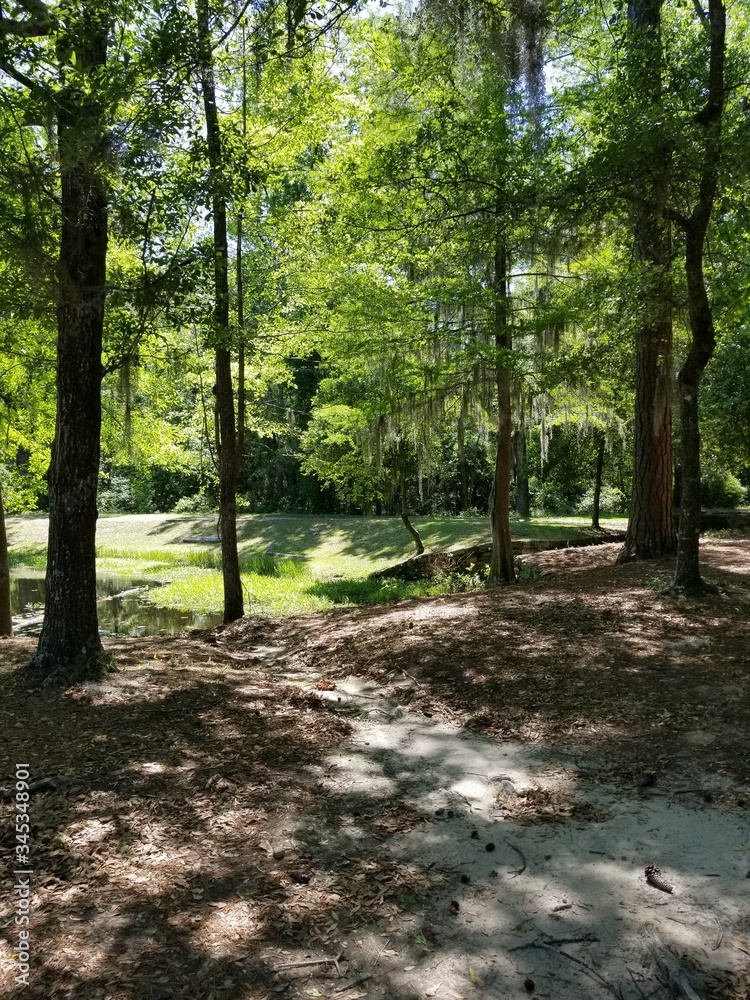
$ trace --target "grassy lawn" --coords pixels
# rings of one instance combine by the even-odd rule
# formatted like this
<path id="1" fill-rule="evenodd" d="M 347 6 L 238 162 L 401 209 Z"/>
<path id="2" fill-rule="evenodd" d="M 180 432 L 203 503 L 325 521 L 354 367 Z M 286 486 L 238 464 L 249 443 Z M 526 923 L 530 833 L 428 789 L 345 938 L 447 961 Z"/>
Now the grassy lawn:
<path id="1" fill-rule="evenodd" d="M 344 604 L 364 604 L 412 596 L 441 593 L 466 581 L 437 580 L 412 582 L 367 579 L 369 574 L 411 555 L 414 547 L 398 518 L 328 517 L 296 515 L 246 515 L 238 519 L 242 579 L 249 613 L 274 615 L 305 613 Z M 154 580 L 165 584 L 148 595 L 162 606 L 209 613 L 222 610 L 219 544 L 184 543 L 184 537 L 216 535 L 216 517 L 161 515 L 102 516 L 97 527 L 97 551 L 99 572 L 128 578 Z M 413 519 L 427 547 L 451 548 L 489 540 L 488 520 L 482 517 L 426 517 Z M 34 516 L 7 519 L 12 566 L 40 567 L 45 563 L 47 519 Z M 513 538 L 554 540 L 579 538 L 587 533 L 588 521 L 585 517 L 516 519 L 512 523 Z M 602 522 L 611 529 L 622 530 L 627 523 L 620 518 Z M 265 555 L 270 544 L 276 557 Z"/>

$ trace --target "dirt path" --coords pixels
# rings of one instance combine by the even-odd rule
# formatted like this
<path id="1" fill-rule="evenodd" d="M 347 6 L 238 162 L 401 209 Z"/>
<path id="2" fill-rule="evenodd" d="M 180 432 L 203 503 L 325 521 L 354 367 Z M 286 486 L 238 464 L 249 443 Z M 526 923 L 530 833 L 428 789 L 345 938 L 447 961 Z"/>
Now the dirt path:
<path id="1" fill-rule="evenodd" d="M 668 564 L 610 568 L 599 551 L 539 556 L 540 577 L 515 588 L 282 620 L 246 621 L 206 636 L 112 641 L 121 670 L 106 682 L 54 696 L 12 669 L 30 656 L 31 640 L 6 641 L 0 648 L 4 669 L 0 724 L 4 786 L 17 760 L 30 761 L 33 777 L 54 776 L 57 786 L 32 799 L 32 975 L 25 997 L 85 1000 L 259 1000 L 269 998 L 521 997 L 667 999 L 666 975 L 650 955 L 649 933 L 693 972 L 701 1000 L 747 1000 L 750 995 L 750 756 L 750 543 L 726 539 L 703 548 L 707 572 L 719 589 L 704 602 L 671 601 L 658 592 L 671 573 Z M 15 988 L 14 899 L 8 890 L 0 907 L 0 990 Z M 1 804 L 0 853 L 3 891 L 13 886 L 12 805 Z M 670 895 L 646 883 L 646 865 L 656 864 L 675 890 Z"/>
<path id="2" fill-rule="evenodd" d="M 311 855 L 342 859 L 361 852 L 368 833 L 360 818 L 384 803 L 402 803 L 403 817 L 418 816 L 420 821 L 395 828 L 383 846 L 391 863 L 438 875 L 430 893 L 390 913 L 381 927 L 363 937 L 359 967 L 376 973 L 364 996 L 514 997 L 528 992 L 557 999 L 653 996 L 660 976 L 649 949 L 649 934 L 701 971 L 701 982 L 727 998 L 731 983 L 742 983 L 748 955 L 737 947 L 747 940 L 750 884 L 746 878 L 749 844 L 746 817 L 716 810 L 707 804 L 682 806 L 675 795 L 624 796 L 619 788 L 582 781 L 579 765 L 570 756 L 531 745 L 479 738 L 454 725 L 403 714 L 372 685 L 351 679 L 327 694 L 360 709 L 350 749 L 327 757 L 322 777 L 337 805 L 337 823 L 327 814 L 297 833 Z M 647 883 L 644 870 L 656 862 L 673 885 L 670 894 Z"/>

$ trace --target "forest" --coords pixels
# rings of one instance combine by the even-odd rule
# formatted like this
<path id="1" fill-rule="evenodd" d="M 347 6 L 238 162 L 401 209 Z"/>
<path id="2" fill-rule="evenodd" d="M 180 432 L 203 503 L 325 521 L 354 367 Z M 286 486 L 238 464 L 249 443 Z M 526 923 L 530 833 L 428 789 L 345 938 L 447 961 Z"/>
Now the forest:
<path id="1" fill-rule="evenodd" d="M 0 0 L 0 657 L 3 760 L 0 792 L 17 840 L 0 838 L 0 876 L 39 859 L 31 937 L 0 913 L 0 981 L 75 1000 L 462 997 L 542 996 L 748 1000 L 747 783 L 750 436 L 750 4 L 735 0 Z M 144 600 L 215 613 L 198 628 L 175 635 L 109 630 L 99 578 L 113 567 Z M 44 598 L 14 618 L 10 595 L 18 566 L 44 577 Z"/>
<path id="2" fill-rule="evenodd" d="M 747 14 L 744 8 L 641 0 L 626 9 L 529 2 L 382 6 L 175 3 L 50 5 L 33 0 L 8 7 L 0 21 L 2 101 L 2 492 L 6 512 L 50 511 L 47 618 L 36 660 L 45 669 L 91 642 L 96 656 L 95 535 L 97 512 L 219 512 L 225 622 L 244 612 L 236 540 L 236 511 L 389 514 L 490 514 L 493 544 L 490 583 L 514 581 L 508 516 L 533 512 L 630 515 L 623 560 L 678 553 L 675 587 L 697 589 L 700 507 L 741 505 L 750 479 L 750 343 L 748 339 L 747 170 L 749 144 Z"/>

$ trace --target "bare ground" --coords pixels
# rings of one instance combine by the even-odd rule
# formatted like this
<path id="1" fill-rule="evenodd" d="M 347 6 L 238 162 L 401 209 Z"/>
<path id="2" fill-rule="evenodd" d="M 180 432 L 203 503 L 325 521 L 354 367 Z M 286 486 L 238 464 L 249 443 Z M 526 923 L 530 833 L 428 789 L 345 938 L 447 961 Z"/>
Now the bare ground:
<path id="1" fill-rule="evenodd" d="M 643 942 L 648 924 L 699 974 L 700 997 L 750 998 L 750 615 L 750 541 L 726 538 L 702 546 L 706 576 L 718 589 L 699 601 L 660 596 L 672 570 L 668 562 L 612 567 L 615 546 L 557 551 L 534 557 L 541 576 L 518 587 L 279 620 L 247 620 L 203 636 L 109 641 L 121 671 L 107 680 L 62 695 L 34 687 L 19 666 L 31 655 L 31 641 L 4 641 L 0 649 L 5 671 L 0 727 L 4 786 L 10 786 L 16 762 L 29 762 L 35 778 L 54 776 L 59 787 L 32 798 L 33 917 L 30 998 L 238 998 L 475 996 L 668 997 L 665 973 L 652 963 Z M 12 807 L 5 803 L 0 830 L 2 885 L 0 986 L 13 991 L 18 937 L 14 923 Z M 653 860 L 676 885 L 673 896 L 647 885 L 642 870 Z"/>

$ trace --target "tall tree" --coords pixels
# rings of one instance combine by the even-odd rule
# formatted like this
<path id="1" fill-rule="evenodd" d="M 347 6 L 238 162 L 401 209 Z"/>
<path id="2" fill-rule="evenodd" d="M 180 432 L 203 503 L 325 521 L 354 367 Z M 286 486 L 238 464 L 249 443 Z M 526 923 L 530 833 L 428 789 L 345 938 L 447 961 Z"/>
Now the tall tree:
<path id="1" fill-rule="evenodd" d="M 13 635 L 13 625 L 11 609 L 10 574 L 9 570 L 8 547 L 5 520 L 5 514 L 2 496 L 2 488 L 0 485 L 0 637 L 8 637 Z"/>
<path id="2" fill-rule="evenodd" d="M 108 198 L 105 163 L 108 140 L 106 96 L 107 45 L 112 18 L 109 4 L 92 0 L 57 11 L 39 0 L 19 6 L 20 15 L 0 19 L 0 70 L 27 90 L 50 121 L 55 121 L 60 183 L 59 207 L 60 223 L 57 281 L 57 413 L 49 476 L 50 516 L 44 623 L 33 665 L 45 675 L 69 682 L 101 668 L 103 650 L 97 622 L 95 567 L 96 498 L 100 447 L 102 354 L 108 221 Z"/>
<path id="3" fill-rule="evenodd" d="M 199 68 L 205 117 L 210 179 L 213 226 L 213 247 L 214 301 L 212 337 L 215 344 L 215 399 L 220 492 L 219 511 L 219 535 L 221 543 L 224 596 L 223 618 L 226 623 L 243 617 L 244 607 L 237 543 L 236 498 L 239 464 L 231 362 L 232 337 L 229 319 L 229 284 L 226 177 L 216 96 L 213 56 L 213 41 L 210 24 L 208 0 L 199 0 L 196 7 Z"/>
<path id="4" fill-rule="evenodd" d="M 508 359 L 513 346 L 511 329 L 509 321 L 508 268 L 508 255 L 504 246 L 498 245 L 494 254 L 492 284 L 496 299 L 494 311 L 494 336 L 497 355 L 495 377 L 496 381 L 498 414 L 495 468 L 490 504 L 490 517 L 492 536 L 492 550 L 489 577 L 489 583 L 509 583 L 515 581 L 515 571 L 510 530 L 510 487 L 512 471 L 512 418 L 511 385 L 512 374 Z"/>
<path id="5" fill-rule="evenodd" d="M 662 0 L 631 0 L 628 7 L 628 64 L 629 114 L 637 123 L 634 134 L 629 135 L 630 154 L 635 167 L 631 180 L 631 198 L 635 236 L 635 258 L 640 267 L 640 318 L 635 334 L 635 357 L 634 469 L 628 530 L 619 561 L 657 557 L 674 553 L 677 545 L 673 519 L 672 450 L 672 312 L 670 282 L 671 246 L 669 207 L 670 150 L 663 118 Z"/>
<path id="6" fill-rule="evenodd" d="M 713 354 L 716 342 L 713 313 L 704 277 L 704 262 L 706 239 L 718 188 L 721 151 L 721 129 L 725 97 L 724 74 L 726 39 L 726 11 L 723 0 L 708 0 L 708 15 L 697 5 L 708 35 L 709 47 L 706 102 L 696 118 L 702 133 L 702 152 L 698 195 L 690 215 L 679 219 L 685 238 L 685 266 L 689 322 L 691 338 L 688 353 L 679 373 L 681 428 L 681 461 L 682 477 L 679 540 L 674 585 L 678 590 L 699 591 L 702 585 L 699 562 L 699 542 L 701 511 L 700 435 L 698 402 L 700 385 L 705 369 Z"/>

